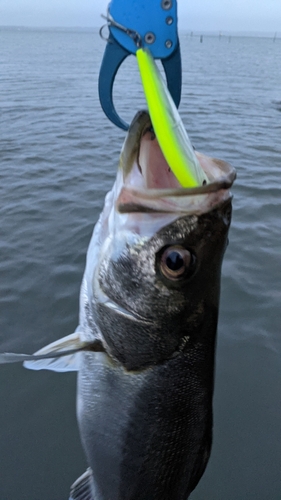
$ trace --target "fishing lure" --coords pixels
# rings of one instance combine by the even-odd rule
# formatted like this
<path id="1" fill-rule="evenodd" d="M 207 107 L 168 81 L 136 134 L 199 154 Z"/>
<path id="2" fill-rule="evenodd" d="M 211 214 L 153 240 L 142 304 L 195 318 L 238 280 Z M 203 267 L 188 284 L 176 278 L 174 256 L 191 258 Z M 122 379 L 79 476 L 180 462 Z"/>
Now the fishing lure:
<path id="1" fill-rule="evenodd" d="M 207 183 L 208 179 L 201 166 L 195 154 L 191 143 L 177 109 L 173 101 L 157 66 L 148 49 L 139 48 L 136 53 L 144 91 L 153 128 L 163 154 L 167 162 L 180 184 L 186 188 L 191 188 L 200 186 Z"/>

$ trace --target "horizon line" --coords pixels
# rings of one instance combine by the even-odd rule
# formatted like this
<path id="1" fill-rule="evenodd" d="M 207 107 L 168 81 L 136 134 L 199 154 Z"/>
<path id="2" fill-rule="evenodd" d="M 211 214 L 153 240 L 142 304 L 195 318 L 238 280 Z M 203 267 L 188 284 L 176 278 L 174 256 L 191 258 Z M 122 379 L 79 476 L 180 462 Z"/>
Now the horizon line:
<path id="1" fill-rule="evenodd" d="M 278 33 L 277 31 L 251 30 L 239 30 L 231 29 L 233 30 L 213 29 L 208 30 L 204 29 L 183 29 L 179 28 L 179 33 L 188 33 L 194 35 L 211 34 L 215 34 L 218 36 L 222 36 L 234 34 L 238 35 L 242 35 L 251 34 L 251 35 L 258 34 L 266 34 L 277 38 Z M 0 25 L 0 29 L 56 29 L 67 29 L 71 30 L 75 29 L 86 30 L 99 30 L 102 26 L 71 26 L 55 25 L 51 26 L 33 25 L 16 25 L 11 24 L 11 25 L 6 24 L 4 25 Z"/>

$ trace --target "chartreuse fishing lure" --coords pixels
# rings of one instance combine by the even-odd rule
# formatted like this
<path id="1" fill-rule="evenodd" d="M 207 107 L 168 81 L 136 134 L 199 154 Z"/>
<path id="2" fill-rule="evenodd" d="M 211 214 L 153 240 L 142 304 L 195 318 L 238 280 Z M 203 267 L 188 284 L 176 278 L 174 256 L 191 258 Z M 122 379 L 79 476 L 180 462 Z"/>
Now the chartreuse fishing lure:
<path id="1" fill-rule="evenodd" d="M 181 185 L 186 188 L 192 188 L 200 186 L 207 183 L 208 179 L 199 162 L 195 154 L 191 143 L 183 124 L 177 109 L 166 85 L 154 60 L 147 48 L 139 48 L 136 52 L 137 59 L 143 87 L 153 128 L 163 154 L 167 162 L 175 176 Z"/>

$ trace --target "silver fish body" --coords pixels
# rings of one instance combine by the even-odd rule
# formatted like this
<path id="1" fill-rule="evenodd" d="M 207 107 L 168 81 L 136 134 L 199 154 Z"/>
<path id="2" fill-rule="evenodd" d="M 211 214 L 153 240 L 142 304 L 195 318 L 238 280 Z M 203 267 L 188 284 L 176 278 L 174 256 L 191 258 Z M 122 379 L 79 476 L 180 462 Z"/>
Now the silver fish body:
<path id="1" fill-rule="evenodd" d="M 153 186 L 153 172 L 161 154 L 157 148 L 147 113 L 141 112 L 133 121 L 121 155 L 121 163 L 113 190 L 107 196 L 104 209 L 94 231 L 88 252 L 86 268 L 81 290 L 79 335 L 82 341 L 100 340 L 105 352 L 84 352 L 79 354 L 80 360 L 77 397 L 77 414 L 82 442 L 91 471 L 90 489 L 93 500 L 186 500 L 202 476 L 210 454 L 212 438 L 212 401 L 214 381 L 214 360 L 220 289 L 221 264 L 227 243 L 227 236 L 231 218 L 231 199 L 229 189 L 235 177 L 233 169 L 227 164 L 198 154 L 198 158 L 209 179 L 209 184 L 195 189 L 183 189 L 171 178 L 171 189 L 167 184 L 172 174 L 163 160 L 163 186 Z M 159 179 L 159 172 L 154 172 L 154 178 Z"/>

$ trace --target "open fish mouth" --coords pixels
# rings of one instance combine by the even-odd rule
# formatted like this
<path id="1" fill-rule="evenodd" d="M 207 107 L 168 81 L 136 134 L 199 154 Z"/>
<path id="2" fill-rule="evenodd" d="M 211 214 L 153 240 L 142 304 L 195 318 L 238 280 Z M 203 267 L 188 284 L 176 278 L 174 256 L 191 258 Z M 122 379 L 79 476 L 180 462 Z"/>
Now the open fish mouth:
<path id="1" fill-rule="evenodd" d="M 204 177 L 209 181 L 204 180 L 201 186 L 190 188 L 183 188 L 174 175 L 164 157 L 154 133 L 148 112 L 140 111 L 135 117 L 131 125 L 121 153 L 120 166 L 123 176 L 123 183 L 116 201 L 116 208 L 119 213 L 142 212 L 177 213 L 198 215 L 210 211 L 224 201 L 229 198 L 229 189 L 236 177 L 235 170 L 226 162 L 208 157 L 198 152 L 194 152 L 204 173 Z"/>

